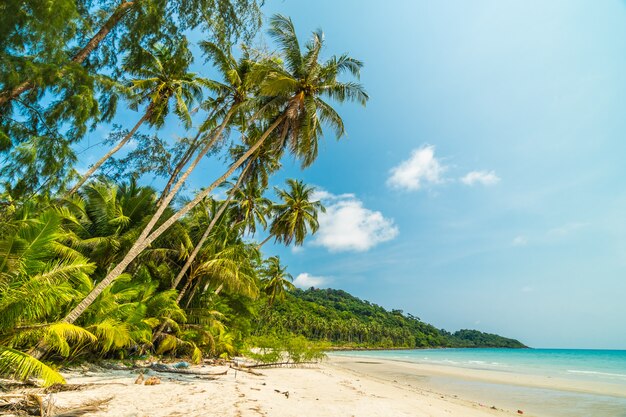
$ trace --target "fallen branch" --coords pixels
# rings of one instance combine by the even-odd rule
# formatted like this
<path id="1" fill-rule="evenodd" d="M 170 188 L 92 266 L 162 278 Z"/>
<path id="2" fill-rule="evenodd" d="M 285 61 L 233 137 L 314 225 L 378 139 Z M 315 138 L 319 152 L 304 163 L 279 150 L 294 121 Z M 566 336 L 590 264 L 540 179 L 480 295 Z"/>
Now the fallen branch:
<path id="1" fill-rule="evenodd" d="M 252 365 L 247 366 L 247 368 L 261 368 L 277 366 L 290 365 L 294 365 L 313 364 L 317 364 L 317 362 L 290 362 L 286 362 L 264 363 L 263 363 Z"/>
<path id="2" fill-rule="evenodd" d="M 214 373 L 198 372 L 190 370 L 173 368 L 162 364 L 153 364 L 147 367 L 147 368 L 151 369 L 157 372 L 168 373 L 182 374 L 186 375 L 205 376 L 211 377 L 212 376 L 218 376 L 227 375 L 228 369 L 222 372 Z"/>
<path id="3" fill-rule="evenodd" d="M 244 372 L 249 373 L 256 376 L 264 376 L 263 374 L 256 372 L 251 369 L 248 368 L 250 367 L 241 367 L 230 365 L 230 368 L 235 370 Z"/>

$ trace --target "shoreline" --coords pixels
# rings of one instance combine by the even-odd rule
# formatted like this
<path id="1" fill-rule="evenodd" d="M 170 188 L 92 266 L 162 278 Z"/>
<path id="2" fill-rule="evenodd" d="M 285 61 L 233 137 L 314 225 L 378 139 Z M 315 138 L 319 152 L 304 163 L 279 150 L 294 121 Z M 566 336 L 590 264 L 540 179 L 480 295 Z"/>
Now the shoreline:
<path id="1" fill-rule="evenodd" d="M 441 394 L 411 386 L 384 381 L 372 376 L 355 373 L 337 366 L 332 359 L 321 363 L 293 368 L 272 368 L 259 370 L 256 375 L 220 366 L 192 366 L 193 371 L 215 374 L 227 371 L 223 376 L 200 377 L 193 375 L 174 375 L 149 371 L 145 377 L 156 375 L 160 378 L 160 384 L 151 386 L 135 384 L 138 372 L 129 370 L 74 370 L 63 373 L 72 389 L 46 395 L 40 390 L 41 395 L 51 399 L 57 410 L 69 410 L 104 401 L 101 406 L 87 415 L 95 417 L 113 416 L 130 417 L 218 416 L 223 417 L 367 417 L 409 416 L 432 417 L 509 417 L 517 414 L 489 407 L 451 395 Z"/>
<path id="2" fill-rule="evenodd" d="M 401 364 L 404 372 L 411 370 L 422 375 L 432 377 L 448 377 L 481 382 L 513 385 L 523 387 L 549 389 L 585 394 L 614 396 L 620 398 L 626 398 L 626 391 L 622 385 L 600 382 L 585 381 L 572 378 L 567 378 L 517 373 L 504 370 L 481 369 L 442 364 L 428 364 L 399 359 L 379 358 L 360 356 L 338 355 L 333 357 L 331 352 L 329 357 L 333 364 L 340 366 L 349 363 L 353 365 L 350 369 L 355 368 L 353 364 L 365 364 L 377 362 L 383 364 L 389 369 L 397 364 Z M 361 372 L 368 372 L 364 368 Z M 342 362 L 344 358 L 348 359 Z"/>
<path id="3" fill-rule="evenodd" d="M 365 375 L 383 380 L 409 385 L 440 394 L 457 396 L 466 400 L 510 410 L 520 409 L 527 415 L 563 417 L 602 417 L 623 416 L 623 409 L 626 409 L 626 391 L 623 384 L 620 384 L 517 373 L 504 370 L 487 370 L 440 364 L 426 364 L 396 359 L 341 355 L 331 356 L 330 360 L 335 367 L 353 372 L 356 375 Z"/>
<path id="4" fill-rule="evenodd" d="M 109 416 L 132 417 L 218 416 L 223 417 L 386 417 L 391 416 L 450 417 L 506 417 L 523 415 L 533 417 L 606 417 L 623 415 L 611 412 L 612 403 L 621 401 L 626 405 L 626 393 L 621 392 L 606 404 L 589 403 L 589 408 L 581 408 L 575 399 L 581 396 L 609 395 L 602 386 L 573 386 L 570 381 L 552 378 L 543 379 L 506 372 L 487 371 L 442 365 L 427 365 L 404 361 L 332 354 L 323 362 L 295 367 L 263 368 L 250 373 L 223 365 L 196 365 L 189 368 L 194 374 L 172 374 L 146 368 L 145 378 L 157 376 L 161 383 L 151 386 L 136 383 L 140 369 L 111 370 L 85 367 L 63 372 L 69 385 L 67 390 L 50 394 L 38 393 L 51 399 L 59 411 L 106 401 L 87 415 L 97 417 Z M 542 403 L 548 396 L 547 391 L 559 392 L 552 407 Z"/>

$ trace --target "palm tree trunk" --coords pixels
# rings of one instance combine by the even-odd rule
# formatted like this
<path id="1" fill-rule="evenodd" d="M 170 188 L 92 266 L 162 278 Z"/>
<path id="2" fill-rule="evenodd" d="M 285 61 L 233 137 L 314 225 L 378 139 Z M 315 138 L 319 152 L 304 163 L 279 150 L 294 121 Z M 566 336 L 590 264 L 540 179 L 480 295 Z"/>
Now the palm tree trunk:
<path id="1" fill-rule="evenodd" d="M 101 42 L 108 34 L 115 25 L 124 17 L 126 13 L 134 3 L 134 1 L 126 1 L 119 5 L 109 18 L 95 35 L 89 40 L 85 46 L 72 57 L 71 62 L 81 64 L 89 55 Z M 0 106 L 5 105 L 25 92 L 35 87 L 35 83 L 29 80 L 8 91 L 4 92 L 0 95 Z M 58 73 L 61 78 L 66 71 L 62 70 Z"/>
<path id="2" fill-rule="evenodd" d="M 169 195 L 170 191 L 178 176 L 183 169 L 197 150 L 201 144 L 200 137 L 205 131 L 201 125 L 196 135 L 187 150 L 181 158 L 179 162 L 176 166 L 169 179 L 166 185 L 162 191 L 156 203 L 157 209 L 162 203 L 166 196 Z M 207 118 L 208 121 L 214 116 L 216 111 L 214 110 Z"/>
<path id="3" fill-rule="evenodd" d="M 206 241 L 215 225 L 230 203 L 235 195 L 235 191 L 241 184 L 247 170 L 251 166 L 250 161 L 242 172 L 237 182 L 230 191 L 227 200 L 224 201 L 217 212 L 216 212 L 204 233 L 185 263 L 183 267 L 176 277 L 172 284 L 172 289 L 176 288 L 195 259 L 200 250 Z"/>
<path id="4" fill-rule="evenodd" d="M 227 207 L 234 196 L 236 188 L 240 185 L 245 174 L 251 163 L 248 163 L 232 190 L 229 193 L 227 200 L 223 202 L 218 211 L 214 216 L 203 235 L 186 261 L 183 267 L 172 283 L 171 289 L 175 290 L 189 268 L 210 234 L 215 225 Z M 175 302 L 180 305 L 180 302 L 193 281 L 189 277 L 184 286 L 181 290 Z M 153 341 L 157 339 L 164 330 L 167 323 L 163 323 L 154 335 L 152 339 Z M 219 292 L 223 286 L 222 283 L 215 294 L 219 294 Z"/>
<path id="5" fill-rule="evenodd" d="M 164 199 L 169 193 L 173 184 L 184 167 L 190 161 L 191 157 L 197 148 L 197 144 L 192 144 L 184 154 L 172 173 L 166 185 L 162 191 L 160 196 L 156 203 L 157 207 L 161 205 Z"/>
<path id="6" fill-rule="evenodd" d="M 270 240 L 273 236 L 271 233 L 270 235 L 263 240 L 257 247 L 257 250 L 261 249 L 262 246 Z"/>
<path id="7" fill-rule="evenodd" d="M 147 110 L 143 116 L 126 136 L 106 154 L 91 167 L 82 177 L 79 181 L 66 195 L 67 198 L 72 195 L 92 176 L 95 171 L 107 161 L 110 157 L 116 153 L 127 143 L 128 143 L 139 128 L 150 116 L 152 112 L 150 105 Z"/>
<path id="8" fill-rule="evenodd" d="M 185 305 L 185 309 L 189 308 L 189 306 L 197 290 L 200 285 L 200 280 L 197 280 L 196 284 L 193 288 L 191 292 Z"/>
<path id="9" fill-rule="evenodd" d="M 225 117 L 222 123 L 212 139 L 206 145 L 178 181 L 172 190 L 166 197 L 127 254 L 107 275 L 64 319 L 65 322 L 72 323 L 94 302 L 98 295 L 116 279 L 137 256 L 176 221 L 194 207 L 218 185 L 224 181 L 224 175 L 203 192 L 198 194 L 202 197 L 195 199 L 190 203 L 185 206 L 161 225 L 154 233 L 150 234 L 155 225 L 171 201 L 177 193 L 196 166 L 216 141 L 220 137 L 234 112 L 236 108 L 232 108 Z M 242 162 L 243 156 L 237 165 L 227 172 L 229 176 Z M 264 139 L 272 132 L 268 132 Z M 246 154 L 245 159 L 250 155 Z M 275 124 L 274 128 L 279 124 Z"/>

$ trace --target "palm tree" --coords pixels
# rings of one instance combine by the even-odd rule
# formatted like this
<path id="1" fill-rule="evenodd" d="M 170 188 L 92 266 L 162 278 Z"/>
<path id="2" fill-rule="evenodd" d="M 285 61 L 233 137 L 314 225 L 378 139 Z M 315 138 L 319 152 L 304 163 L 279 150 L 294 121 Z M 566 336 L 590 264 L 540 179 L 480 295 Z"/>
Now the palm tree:
<path id="1" fill-rule="evenodd" d="M 165 118 L 169 112 L 171 99 L 175 100 L 174 112 L 182 121 L 186 128 L 191 127 L 191 120 L 189 105 L 195 101 L 202 100 L 202 85 L 207 81 L 187 71 L 192 61 L 192 57 L 185 44 L 176 50 L 168 46 L 157 44 L 151 50 L 143 49 L 140 59 L 127 60 L 124 64 L 126 70 L 132 75 L 138 77 L 130 80 L 131 102 L 131 108 L 136 110 L 140 103 L 148 103 L 143 115 L 130 131 L 86 172 L 67 195 L 72 195 L 92 176 L 94 172 L 127 143 L 128 143 L 143 123 L 147 122 L 150 126 L 160 127 L 164 124 Z"/>
<path id="2" fill-rule="evenodd" d="M 256 91 L 255 79 L 251 75 L 255 63 L 246 49 L 239 60 L 235 59 L 230 51 L 225 52 L 214 42 L 202 41 L 200 46 L 208 60 L 218 69 L 224 81 L 210 80 L 205 83 L 216 95 L 216 97 L 207 99 L 201 106 L 209 110 L 209 114 L 198 130 L 196 136 L 189 141 L 188 145 L 181 155 L 159 199 L 159 206 L 172 192 L 172 188 L 179 178 L 180 173 L 193 157 L 196 152 L 201 149 L 200 155 L 196 157 L 195 161 L 199 161 L 215 144 L 222 137 L 223 127 L 215 129 L 218 119 L 222 119 L 221 126 L 225 126 L 234 118 L 242 119 L 246 117 L 251 94 Z M 194 162 L 187 172 L 193 169 L 198 162 Z"/>
<path id="3" fill-rule="evenodd" d="M 286 272 L 287 268 L 286 266 L 281 266 L 279 256 L 274 256 L 269 258 L 264 262 L 265 266 L 261 271 L 262 277 L 262 283 L 264 286 L 264 291 L 268 297 L 268 303 L 271 307 L 275 301 L 284 299 L 285 295 L 285 291 L 290 291 L 295 289 L 295 287 L 292 283 L 293 278 L 290 274 Z"/>
<path id="4" fill-rule="evenodd" d="M 104 182 L 94 182 L 85 187 L 78 193 L 62 201 L 63 207 L 58 209 L 63 219 L 63 225 L 67 233 L 64 238 L 67 244 L 92 260 L 98 266 L 95 275 L 96 279 L 104 276 L 112 264 L 116 263 L 122 258 L 132 245 L 139 228 L 144 224 L 146 220 L 154 211 L 155 193 L 151 188 L 138 186 L 132 178 L 129 183 L 118 186 Z"/>
<path id="5" fill-rule="evenodd" d="M 311 196 L 315 189 L 306 185 L 301 181 L 293 179 L 288 179 L 287 183 L 290 189 L 286 190 L 275 188 L 277 195 L 282 199 L 282 203 L 273 206 L 274 218 L 270 227 L 270 234 L 259 246 L 259 247 L 266 243 L 270 238 L 274 237 L 276 241 L 282 243 L 287 246 L 294 242 L 296 246 L 302 245 L 307 234 L 313 234 L 319 229 L 318 216 L 318 211 L 325 212 L 325 208 L 320 201 L 311 201 Z"/>
<path id="6" fill-rule="evenodd" d="M 63 382 L 63 377 L 38 360 L 41 352 L 33 351 L 33 344 L 40 340 L 39 346 L 52 350 L 64 356 L 69 356 L 71 342 L 95 341 L 95 336 L 82 328 L 71 324 L 58 322 L 68 307 L 91 290 L 92 285 L 89 276 L 95 269 L 93 263 L 72 249 L 61 243 L 64 237 L 64 232 L 61 227 L 61 217 L 51 209 L 33 218 L 26 211 L 17 215 L 0 239 L 0 374 L 26 379 L 32 376 L 42 379 L 44 385 Z"/>
<path id="7" fill-rule="evenodd" d="M 174 223 L 197 205 L 259 149 L 274 131 L 281 133 L 275 147 L 281 148 L 286 145 L 302 162 L 305 166 L 313 162 L 317 154 L 317 141 L 320 137 L 322 124 L 330 125 L 339 138 L 344 132 L 343 123 L 337 112 L 320 97 L 327 97 L 339 102 L 356 101 L 364 105 L 369 97 L 360 84 L 351 82 L 344 83 L 337 80 L 345 70 L 358 77 L 362 63 L 346 55 L 332 58 L 322 64 L 317 61 L 323 44 L 321 33 L 313 34 L 313 41 L 308 44 L 303 55 L 291 19 L 278 15 L 271 20 L 272 33 L 283 50 L 289 71 L 281 67 L 274 61 L 264 63 L 261 70 L 255 72 L 255 79 L 261 80 L 261 94 L 266 97 L 262 114 L 270 119 L 269 126 L 252 147 L 246 152 L 221 176 L 173 215 L 154 229 L 166 205 L 171 201 L 195 166 L 191 165 L 170 193 L 127 254 L 94 289 L 91 293 L 68 314 L 64 320 L 71 323 L 76 320 L 105 288 L 113 282 L 140 253 Z M 236 108 L 232 108 L 225 116 L 215 135 L 220 135 Z"/>

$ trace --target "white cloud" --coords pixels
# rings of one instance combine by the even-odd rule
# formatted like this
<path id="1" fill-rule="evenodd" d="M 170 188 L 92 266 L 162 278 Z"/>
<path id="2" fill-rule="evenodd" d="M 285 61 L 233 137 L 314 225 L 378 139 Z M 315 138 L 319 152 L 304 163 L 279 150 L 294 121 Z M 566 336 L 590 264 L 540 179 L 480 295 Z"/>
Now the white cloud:
<path id="1" fill-rule="evenodd" d="M 535 291 L 533 290 L 535 289 L 531 286 L 527 285 L 527 286 L 522 287 L 521 292 L 527 293 Z"/>
<path id="2" fill-rule="evenodd" d="M 413 150 L 410 158 L 402 162 L 397 166 L 390 170 L 390 176 L 387 181 L 387 185 L 393 188 L 412 190 L 418 190 L 428 183 L 435 184 L 439 183 L 443 181 L 442 176 L 446 169 L 434 156 L 435 148 L 433 145 L 425 145 L 420 148 Z"/>
<path id="3" fill-rule="evenodd" d="M 311 200 L 313 201 L 320 200 L 333 201 L 345 199 L 354 199 L 357 197 L 351 193 L 346 193 L 338 195 L 335 195 L 319 187 L 317 187 L 311 195 Z"/>
<path id="4" fill-rule="evenodd" d="M 307 273 L 300 273 L 293 282 L 294 285 L 300 288 L 304 288 L 304 289 L 312 287 L 316 287 L 318 288 L 328 282 L 328 278 L 320 276 L 314 276 Z"/>
<path id="5" fill-rule="evenodd" d="M 573 222 L 561 226 L 556 228 L 550 229 L 547 233 L 548 236 L 553 237 L 562 237 L 573 233 L 588 225 L 587 223 L 577 222 Z"/>
<path id="6" fill-rule="evenodd" d="M 302 246 L 297 246 L 293 245 L 292 247 L 291 245 L 291 252 L 294 254 L 299 254 L 304 252 L 304 247 Z"/>
<path id="7" fill-rule="evenodd" d="M 528 241 L 526 237 L 521 235 L 519 236 L 517 236 L 513 239 L 512 244 L 514 246 L 523 246 L 527 245 Z"/>
<path id="8" fill-rule="evenodd" d="M 348 251 L 355 251 L 359 252 L 366 251 L 380 243 L 391 240 L 397 236 L 398 230 L 392 219 L 385 218 L 381 212 L 368 209 L 352 194 L 334 195 L 321 189 L 319 193 L 325 193 L 325 198 L 322 199 L 326 207 L 326 213 L 320 213 L 318 218 L 320 227 L 315 236 L 314 245 L 322 246 L 333 252 Z"/>
<path id="9" fill-rule="evenodd" d="M 496 184 L 501 180 L 494 171 L 471 171 L 463 177 L 461 179 L 462 182 L 467 185 L 472 186 L 475 184 L 479 184 L 487 186 Z"/>

